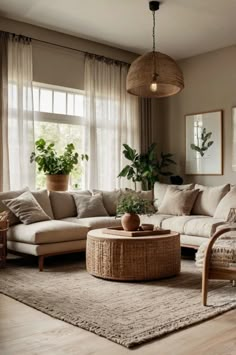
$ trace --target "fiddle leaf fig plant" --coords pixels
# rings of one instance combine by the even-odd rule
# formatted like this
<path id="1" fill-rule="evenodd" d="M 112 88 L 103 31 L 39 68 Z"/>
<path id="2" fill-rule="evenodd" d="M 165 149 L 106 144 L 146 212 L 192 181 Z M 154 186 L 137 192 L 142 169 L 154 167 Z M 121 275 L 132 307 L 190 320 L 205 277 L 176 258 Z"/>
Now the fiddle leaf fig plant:
<path id="1" fill-rule="evenodd" d="M 130 161 L 131 163 L 125 166 L 121 171 L 117 177 L 125 177 L 129 180 L 133 180 L 136 189 L 136 183 L 141 182 L 143 190 L 151 190 L 153 187 L 156 181 L 159 181 L 160 175 L 165 176 L 170 176 L 174 174 L 166 169 L 171 165 L 176 164 L 173 159 L 173 155 L 169 153 L 165 154 L 161 152 L 159 160 L 156 156 L 156 143 L 152 143 L 148 149 L 147 153 L 142 154 L 138 154 L 136 150 L 131 148 L 128 144 L 123 144 L 124 149 L 123 153 L 126 159 Z"/>
<path id="2" fill-rule="evenodd" d="M 36 162 L 39 171 L 43 171 L 45 174 L 52 175 L 66 175 L 70 174 L 74 167 L 78 164 L 79 158 L 87 161 L 89 158 L 87 154 L 83 154 L 79 155 L 75 150 L 73 143 L 67 144 L 64 151 L 60 156 L 55 149 L 55 143 L 48 143 L 42 138 L 41 138 L 35 142 L 35 146 L 36 152 L 32 152 L 30 158 L 30 163 Z"/>

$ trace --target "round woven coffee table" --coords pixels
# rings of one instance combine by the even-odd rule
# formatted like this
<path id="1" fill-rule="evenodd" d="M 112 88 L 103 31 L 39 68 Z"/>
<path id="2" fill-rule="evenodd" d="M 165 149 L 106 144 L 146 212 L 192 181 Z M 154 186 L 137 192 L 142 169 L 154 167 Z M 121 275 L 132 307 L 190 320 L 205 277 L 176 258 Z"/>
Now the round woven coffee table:
<path id="1" fill-rule="evenodd" d="M 141 237 L 127 237 L 108 234 L 104 234 L 102 229 L 97 229 L 89 232 L 87 236 L 86 261 L 87 271 L 92 275 L 106 279 L 125 281 L 151 280 L 174 276 L 180 272 L 181 254 L 180 239 L 180 235 L 174 232 L 164 235 L 156 235 Z"/>

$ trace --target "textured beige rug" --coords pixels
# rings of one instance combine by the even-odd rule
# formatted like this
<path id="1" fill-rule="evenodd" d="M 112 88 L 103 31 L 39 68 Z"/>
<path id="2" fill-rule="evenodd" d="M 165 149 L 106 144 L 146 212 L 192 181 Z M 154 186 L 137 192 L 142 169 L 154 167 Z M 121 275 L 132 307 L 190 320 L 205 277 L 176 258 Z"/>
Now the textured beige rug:
<path id="1" fill-rule="evenodd" d="M 85 264 L 81 257 L 75 256 L 80 259 L 71 258 L 62 259 L 58 258 L 52 259 L 45 272 L 40 273 L 32 261 L 22 260 L 10 260 L 6 269 L 0 270 L 0 291 L 9 296 L 49 315 L 95 333 L 117 343 L 127 347 L 131 347 L 214 317 L 236 307 L 236 288 L 231 287 L 229 282 L 212 281 L 210 285 L 209 300 L 210 307 L 201 307 L 201 275 L 194 265 L 193 261 L 186 260 L 182 262 L 182 273 L 177 277 L 153 282 L 131 283 L 113 282 L 99 279 L 89 275 L 85 269 Z"/>

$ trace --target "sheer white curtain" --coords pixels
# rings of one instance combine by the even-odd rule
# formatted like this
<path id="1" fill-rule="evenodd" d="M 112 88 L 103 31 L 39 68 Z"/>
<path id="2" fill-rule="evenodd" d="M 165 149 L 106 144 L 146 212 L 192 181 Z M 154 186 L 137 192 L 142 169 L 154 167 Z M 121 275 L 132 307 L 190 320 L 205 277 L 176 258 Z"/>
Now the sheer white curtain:
<path id="1" fill-rule="evenodd" d="M 33 100 L 32 77 L 32 46 L 30 41 L 26 38 L 15 36 L 10 36 L 8 43 L 8 135 L 9 157 L 10 189 L 18 189 L 24 186 L 35 187 L 35 169 L 34 165 L 30 164 L 30 154 L 34 149 L 34 123 Z"/>
<path id="2" fill-rule="evenodd" d="M 132 183 L 124 178 L 118 180 L 117 176 L 127 162 L 123 156 L 122 151 L 123 149 L 122 144 L 126 143 L 139 151 L 140 144 L 139 127 L 139 111 L 138 98 L 131 95 L 126 92 L 126 78 L 128 70 L 128 65 L 115 61 L 111 61 L 91 55 L 86 55 L 85 60 L 85 95 L 86 141 L 85 151 L 89 156 L 88 165 L 86 162 L 86 172 L 85 181 L 88 188 L 97 188 L 107 190 L 124 186 L 129 187 L 134 187 Z"/>
<path id="3" fill-rule="evenodd" d="M 8 98 L 8 91 L 7 68 L 7 58 L 8 36 L 5 32 L 0 32 L 0 191 L 4 191 L 9 190 L 10 186 L 9 185 L 9 176 L 8 145 L 8 134 L 7 136 L 8 128 L 8 116 L 7 112 L 8 104 L 7 106 Z"/>

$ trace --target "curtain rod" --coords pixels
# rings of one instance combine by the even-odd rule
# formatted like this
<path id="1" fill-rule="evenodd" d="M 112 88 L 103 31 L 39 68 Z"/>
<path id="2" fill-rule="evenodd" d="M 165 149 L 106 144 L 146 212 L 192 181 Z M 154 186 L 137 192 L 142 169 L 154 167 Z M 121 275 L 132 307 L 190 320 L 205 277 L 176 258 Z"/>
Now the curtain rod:
<path id="1" fill-rule="evenodd" d="M 31 40 L 46 44 L 52 45 L 55 46 L 62 48 L 71 50 L 82 53 L 97 57 L 97 58 L 107 60 L 112 61 L 116 63 L 127 64 L 125 65 L 130 65 L 130 63 L 112 58 L 101 55 L 100 55 L 86 51 L 79 49 L 74 48 L 67 46 L 62 45 L 39 39 L 11 32 L 5 31 L 1 31 L 11 35 L 16 36 L 28 38 Z"/>

